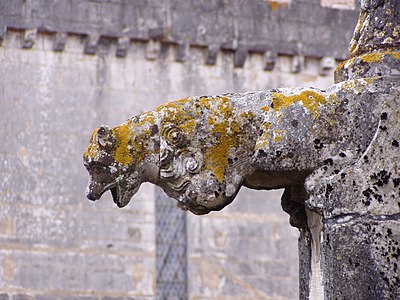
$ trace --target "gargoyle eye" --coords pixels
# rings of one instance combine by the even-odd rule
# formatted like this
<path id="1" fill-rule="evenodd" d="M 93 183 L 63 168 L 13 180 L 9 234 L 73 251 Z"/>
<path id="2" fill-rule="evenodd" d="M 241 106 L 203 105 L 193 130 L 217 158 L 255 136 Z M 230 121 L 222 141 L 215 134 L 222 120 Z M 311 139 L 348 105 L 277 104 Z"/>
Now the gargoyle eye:
<path id="1" fill-rule="evenodd" d="M 180 129 L 176 126 L 172 124 L 166 126 L 162 134 L 166 140 L 169 145 L 174 146 L 183 146 L 186 142 L 186 140 Z"/>
<path id="2" fill-rule="evenodd" d="M 106 125 L 103 125 L 98 129 L 97 134 L 97 139 L 98 143 L 101 147 L 105 147 L 113 145 L 112 144 L 112 132 L 110 128 Z"/>

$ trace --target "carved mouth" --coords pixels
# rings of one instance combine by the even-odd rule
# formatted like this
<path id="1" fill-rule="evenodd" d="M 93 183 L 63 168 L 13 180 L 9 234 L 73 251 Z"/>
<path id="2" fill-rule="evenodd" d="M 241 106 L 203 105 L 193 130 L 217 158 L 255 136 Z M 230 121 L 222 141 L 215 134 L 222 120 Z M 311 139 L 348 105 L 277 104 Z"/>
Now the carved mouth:
<path id="1" fill-rule="evenodd" d="M 139 186 L 138 186 L 134 188 L 130 189 L 126 187 L 122 187 L 117 183 L 116 185 L 110 188 L 111 194 L 112 194 L 113 202 L 120 208 L 125 207 L 130 201 L 132 196 L 136 193 L 139 188 Z"/>
<path id="2" fill-rule="evenodd" d="M 125 199 L 124 195 L 122 195 L 121 190 L 121 189 L 117 183 L 116 185 L 111 188 L 110 189 L 114 203 L 120 208 L 121 208 L 127 205 L 128 204 L 130 199 Z"/>
<path id="3" fill-rule="evenodd" d="M 115 183 L 107 185 L 100 190 L 98 185 L 93 185 L 93 187 L 90 180 L 85 192 L 87 198 L 92 201 L 96 201 L 100 199 L 103 194 L 109 189 L 113 188 L 115 185 Z"/>
<path id="4" fill-rule="evenodd" d="M 116 203 L 118 206 L 118 198 L 119 200 L 117 186 L 115 185 L 114 187 L 110 188 L 110 189 L 114 203 Z"/>

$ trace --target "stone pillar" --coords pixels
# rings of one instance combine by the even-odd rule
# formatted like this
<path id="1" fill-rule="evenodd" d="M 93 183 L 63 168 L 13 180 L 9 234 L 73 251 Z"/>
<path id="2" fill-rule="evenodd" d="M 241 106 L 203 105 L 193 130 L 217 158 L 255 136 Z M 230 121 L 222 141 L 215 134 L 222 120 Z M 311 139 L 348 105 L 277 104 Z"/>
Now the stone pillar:
<path id="1" fill-rule="evenodd" d="M 310 176 L 305 183 L 310 196 L 306 203 L 307 208 L 318 212 L 322 217 L 322 232 L 316 232 L 313 240 L 319 245 L 318 239 L 321 238 L 321 256 L 312 249 L 309 237 L 313 229 L 306 230 L 301 235 L 299 242 L 302 276 L 309 279 L 309 283 L 301 285 L 302 299 L 368 299 L 400 299 L 400 129 L 400 0 L 363 0 L 361 4 L 361 14 L 350 47 L 351 58 L 340 65 L 335 74 L 336 85 L 340 85 L 343 92 L 349 88 L 357 91 L 356 101 L 360 102 L 360 110 L 353 112 L 363 118 L 366 111 L 370 116 L 375 130 L 367 148 L 363 151 L 358 159 L 344 168 L 327 168 Z M 365 123 L 362 127 L 353 128 L 360 135 L 367 135 L 365 131 L 369 124 Z"/>

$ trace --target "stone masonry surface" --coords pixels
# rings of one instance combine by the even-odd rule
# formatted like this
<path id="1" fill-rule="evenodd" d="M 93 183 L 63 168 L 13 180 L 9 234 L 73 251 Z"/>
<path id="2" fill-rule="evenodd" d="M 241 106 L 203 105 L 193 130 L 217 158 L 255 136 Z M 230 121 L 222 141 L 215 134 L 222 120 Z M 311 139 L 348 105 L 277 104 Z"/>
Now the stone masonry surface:
<path id="1" fill-rule="evenodd" d="M 105 123 L 113 126 L 134 115 L 151 109 L 159 104 L 188 95 L 216 94 L 270 89 L 282 86 L 304 86 L 327 87 L 333 82 L 332 71 L 336 63 L 332 57 L 343 58 L 344 47 L 315 54 L 323 60 L 309 56 L 312 52 L 298 51 L 293 42 L 287 47 L 276 42 L 270 47 L 255 48 L 251 34 L 234 39 L 250 45 L 249 51 L 239 51 L 246 59 L 235 53 L 237 43 L 220 45 L 218 34 L 210 29 L 191 42 L 168 36 L 168 13 L 164 10 L 157 10 L 164 16 L 159 18 L 156 11 L 164 2 L 126 7 L 147 18 L 131 18 L 132 22 L 141 23 L 134 29 L 144 36 L 117 31 L 109 32 L 120 20 L 114 10 L 106 8 L 122 1 L 58 1 L 47 7 L 40 1 L 0 1 L 0 14 L 7 12 L 7 18 L 0 18 L 0 100 L 1 106 L 0 178 L 0 299 L 153 299 L 155 295 L 155 248 L 154 191 L 153 186 L 143 185 L 132 203 L 121 211 L 112 206 L 111 195 L 104 195 L 104 199 L 95 205 L 84 201 L 85 171 L 81 166 L 81 154 L 87 143 L 89 129 Z M 202 217 L 188 215 L 189 299 L 286 299 L 297 299 L 298 272 L 297 257 L 297 231 L 288 225 L 288 216 L 280 211 L 279 193 L 258 192 L 242 189 L 236 202 L 217 214 L 213 213 Z M 314 20 L 325 28 L 315 29 L 326 35 L 329 25 L 324 20 L 335 19 L 335 29 L 350 21 L 347 16 L 356 13 L 329 9 L 305 21 L 315 27 Z M 250 15 L 260 8 L 283 20 L 288 10 L 263 2 L 263 6 L 247 6 L 239 13 Z M 285 9 L 314 12 L 319 8 L 319 1 L 300 1 L 307 9 L 293 4 Z M 201 23 L 207 25 L 210 18 L 203 12 L 199 18 L 188 18 L 202 34 Z M 174 5 L 173 9 L 204 10 L 209 5 L 198 2 L 199 8 Z M 274 36 L 281 27 L 276 24 L 261 35 Z M 244 25 L 240 30 L 264 30 L 265 26 Z M 100 21 L 98 16 L 99 6 L 104 10 Z M 352 35 L 344 32 L 345 39 Z M 249 18 L 237 18 L 243 22 Z M 104 21 L 112 17 L 114 21 Z"/>
<path id="2" fill-rule="evenodd" d="M 86 194 L 90 200 L 99 200 L 102 194 L 110 189 L 115 203 L 120 207 L 126 206 L 143 182 L 151 182 L 161 187 L 165 193 L 178 201 L 178 206 L 195 214 L 204 214 L 224 208 L 234 200 L 241 186 L 253 189 L 271 189 L 286 188 L 282 198 L 282 208 L 290 214 L 290 224 L 301 229 L 300 248 L 303 274 L 309 272 L 301 286 L 301 299 L 395 299 L 400 297 L 398 269 L 400 248 L 398 244 L 400 207 L 399 147 L 400 43 L 398 38 L 400 26 L 400 3 L 396 0 L 362 0 L 359 21 L 349 48 L 353 58 L 337 67 L 337 82 L 326 90 L 311 88 L 292 88 L 185 98 L 158 106 L 154 110 L 138 115 L 115 127 L 102 126 L 94 130 L 84 154 L 84 164 L 90 176 Z M 303 253 L 304 247 L 310 249 L 311 255 Z"/>
<path id="3" fill-rule="evenodd" d="M 2 115 L 0 119 L 3 130 L 1 146 L 2 181 L 1 190 L 1 289 L 9 295 L 26 294 L 40 299 L 47 295 L 51 299 L 99 299 L 103 297 L 133 297 L 137 299 L 152 299 L 155 294 L 155 273 L 154 192 L 152 186 L 144 185 L 132 204 L 120 211 L 112 206 L 111 195 L 94 205 L 83 199 L 87 172 L 81 167 L 81 154 L 87 143 L 88 129 L 103 123 L 112 125 L 136 112 L 144 111 L 168 99 L 178 99 L 185 94 L 218 93 L 235 90 L 264 89 L 284 85 L 311 85 L 328 86 L 332 81 L 332 76 L 320 76 L 318 60 L 306 59 L 303 71 L 298 75 L 291 72 L 290 57 L 279 56 L 273 72 L 262 72 L 262 55 L 252 54 L 241 69 L 233 69 L 233 54 L 229 53 L 219 56 L 215 66 L 203 65 L 203 48 L 190 48 L 190 60 L 185 63 L 174 62 L 172 48 L 166 48 L 162 59 L 154 61 L 145 59 L 146 43 L 133 43 L 126 58 L 122 60 L 114 55 L 116 45 L 112 43 L 101 43 L 96 56 L 84 55 L 84 41 L 78 37 L 70 36 L 63 52 L 53 52 L 54 36 L 39 34 L 35 44 L 31 50 L 21 49 L 21 33 L 11 32 L 6 35 L 0 53 Z M 201 297 L 211 299 L 222 293 L 226 299 L 238 297 L 251 299 L 256 295 L 265 299 L 280 297 L 288 299 L 296 298 L 297 282 L 297 260 L 296 231 L 287 224 L 287 216 L 281 212 L 279 201 L 268 200 L 271 194 L 256 194 L 243 190 L 239 196 L 241 200 L 220 213 L 201 218 L 189 215 L 189 293 L 191 298 Z M 218 279 L 218 284 L 208 278 L 210 273 Z M 201 257 L 212 258 L 212 264 Z M 272 274 L 266 280 L 265 274 Z"/>
<path id="4" fill-rule="evenodd" d="M 134 1 L 124 0 L 74 0 L 54 1 L 50 6 L 46 0 L 10 1 L 4 0 L 0 2 L 0 35 L 7 28 L 13 30 L 18 29 L 77 34 L 88 36 L 86 52 L 93 52 L 100 37 L 120 38 L 122 48 L 125 38 L 139 40 L 160 40 L 178 45 L 184 50 L 186 44 L 207 47 L 211 53 L 216 49 L 232 50 L 236 51 L 236 61 L 240 66 L 240 62 L 247 55 L 248 51 L 262 53 L 269 51 L 286 55 L 300 55 L 318 57 L 326 56 L 344 60 L 347 56 L 347 47 L 354 28 L 357 12 L 352 9 L 339 9 L 330 3 L 326 3 L 314 0 L 276 1 L 255 0 L 251 1 L 238 0 L 234 1 L 222 0 L 211 1 L 207 0 L 186 1 L 172 0 L 138 0 Z M 338 8 L 349 8 L 344 4 Z"/>

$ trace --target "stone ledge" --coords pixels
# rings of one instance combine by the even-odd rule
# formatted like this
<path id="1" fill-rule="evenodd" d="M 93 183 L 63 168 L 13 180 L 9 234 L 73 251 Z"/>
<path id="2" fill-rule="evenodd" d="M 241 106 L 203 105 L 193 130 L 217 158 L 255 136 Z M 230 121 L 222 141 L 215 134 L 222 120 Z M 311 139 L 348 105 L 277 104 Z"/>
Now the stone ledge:
<path id="1" fill-rule="evenodd" d="M 1 40 L 0 47 L 6 47 L 6 41 L 7 35 L 16 34 L 20 34 L 19 40 L 21 49 L 30 50 L 34 50 L 36 46 L 35 43 L 43 36 L 51 37 L 53 45 L 49 50 L 58 52 L 67 51 L 66 46 L 71 37 L 78 37 L 84 40 L 81 51 L 85 54 L 93 56 L 98 54 L 98 49 L 103 44 L 114 45 L 115 50 L 114 55 L 121 59 L 129 57 L 129 49 L 135 47 L 135 43 L 141 43 L 146 45 L 144 58 L 151 61 L 163 59 L 163 53 L 167 48 L 171 48 L 174 52 L 174 59 L 176 62 L 185 63 L 189 60 L 191 49 L 196 48 L 204 49 L 204 64 L 212 66 L 217 64 L 218 56 L 228 53 L 234 54 L 232 63 L 234 67 L 239 69 L 244 67 L 249 57 L 254 54 L 261 54 L 264 60 L 260 66 L 260 70 L 269 71 L 273 71 L 278 60 L 284 57 L 291 58 L 289 72 L 294 74 L 303 73 L 306 68 L 305 63 L 306 59 L 318 60 L 318 70 L 316 75 L 323 76 L 327 76 L 332 73 L 336 66 L 342 60 L 336 60 L 332 57 L 321 57 L 288 55 L 283 53 L 268 51 L 264 52 L 256 51 L 252 51 L 242 47 L 237 49 L 236 51 L 223 49 L 218 46 L 213 46 L 205 47 L 182 42 L 176 43 L 151 39 L 147 41 L 132 39 L 128 37 L 112 38 L 104 36 L 94 35 L 83 35 L 69 34 L 62 32 L 45 32 L 34 29 L 29 30 L 10 30 L 6 31 Z"/>
<path id="2" fill-rule="evenodd" d="M 133 3 L 127 0 L 111 1 L 66 0 L 49 5 L 43 0 L 16 3 L 9 2 L 2 5 L 0 13 L 0 40 L 2 29 L 6 27 L 13 30 L 28 30 L 34 28 L 39 32 L 65 32 L 88 36 L 98 35 L 118 39 L 123 37 L 136 40 L 156 40 L 176 44 L 186 41 L 190 45 L 209 47 L 213 45 L 222 49 L 236 51 L 239 45 L 245 45 L 247 51 L 263 53 L 269 51 L 275 51 L 287 55 L 297 55 L 319 57 L 333 57 L 337 59 L 347 59 L 347 47 L 358 13 L 357 9 L 353 10 L 324 7 L 317 1 L 258 1 L 244 2 L 240 1 L 226 2 L 210 2 L 206 0 L 199 0 L 192 3 L 180 2 L 176 0 L 145 3 Z M 244 56 L 239 52 L 237 58 L 237 65 L 241 66 Z"/>

